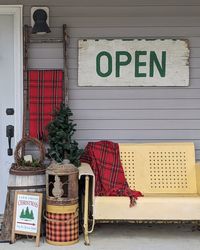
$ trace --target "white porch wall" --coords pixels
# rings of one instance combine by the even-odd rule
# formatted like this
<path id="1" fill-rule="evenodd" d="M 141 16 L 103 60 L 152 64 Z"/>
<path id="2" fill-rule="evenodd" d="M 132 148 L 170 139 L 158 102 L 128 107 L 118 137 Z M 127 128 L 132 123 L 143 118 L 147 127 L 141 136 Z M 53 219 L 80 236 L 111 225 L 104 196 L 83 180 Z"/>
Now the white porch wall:
<path id="1" fill-rule="evenodd" d="M 30 24 L 30 6 L 48 6 L 50 10 L 50 24 L 52 32 L 49 37 L 62 36 L 62 24 L 66 23 L 69 28 L 70 44 L 68 51 L 68 60 L 70 87 L 69 95 L 70 99 L 70 106 L 73 111 L 77 127 L 76 137 L 83 147 L 89 141 L 105 139 L 121 142 L 128 142 L 191 141 L 195 142 L 196 152 L 196 158 L 200 160 L 200 0 L 97 0 L 50 0 L 46 1 L 38 0 L 0 0 L 0 4 L 24 4 L 24 24 Z M 77 87 L 78 63 L 78 39 L 84 38 L 177 38 L 188 39 L 191 52 L 190 65 L 190 87 L 185 87 Z M 29 67 L 34 68 L 59 68 L 63 66 L 62 55 L 62 46 L 57 44 L 31 44 Z"/>

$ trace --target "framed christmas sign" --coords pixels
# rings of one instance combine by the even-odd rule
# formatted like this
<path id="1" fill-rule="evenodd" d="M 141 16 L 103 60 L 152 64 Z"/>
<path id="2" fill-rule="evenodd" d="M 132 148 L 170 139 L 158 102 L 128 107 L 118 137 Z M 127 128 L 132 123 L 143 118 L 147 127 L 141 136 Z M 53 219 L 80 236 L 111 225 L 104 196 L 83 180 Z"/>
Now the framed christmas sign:
<path id="1" fill-rule="evenodd" d="M 13 217 L 12 236 L 11 241 L 13 244 L 15 241 L 15 234 L 18 234 L 34 236 L 36 237 L 36 246 L 39 246 L 40 236 L 41 219 L 42 205 L 42 193 L 38 193 L 24 192 L 16 191 L 15 194 L 14 206 Z"/>

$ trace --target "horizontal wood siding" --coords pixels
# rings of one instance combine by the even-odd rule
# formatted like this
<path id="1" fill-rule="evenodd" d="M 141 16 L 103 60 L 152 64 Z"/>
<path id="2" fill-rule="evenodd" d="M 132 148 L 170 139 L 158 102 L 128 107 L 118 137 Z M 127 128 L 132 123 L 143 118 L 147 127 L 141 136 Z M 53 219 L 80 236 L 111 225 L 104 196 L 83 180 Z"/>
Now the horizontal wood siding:
<path id="1" fill-rule="evenodd" d="M 46 1 L 38 0 L 8 0 L 4 1 L 0 0 L 0 4 L 24 4 L 24 24 L 30 24 L 30 7 L 39 5 L 50 7 L 50 25 L 53 32 L 46 37 L 61 37 L 62 33 L 61 24 L 66 23 L 69 29 L 70 43 L 67 53 L 68 61 L 70 88 L 69 94 L 71 107 L 73 111 L 77 129 L 76 137 L 83 147 L 89 141 L 107 139 L 119 142 L 135 142 L 194 141 L 196 149 L 196 158 L 200 160 L 200 14 L 200 0 L 101 0 L 67 0 Z M 167 38 L 188 39 L 190 51 L 190 87 L 92 87 L 78 87 L 78 40 L 85 38 Z M 29 63 L 30 68 L 63 68 L 62 51 L 62 46 L 58 44 L 32 44 L 29 51 L 30 58 Z"/>

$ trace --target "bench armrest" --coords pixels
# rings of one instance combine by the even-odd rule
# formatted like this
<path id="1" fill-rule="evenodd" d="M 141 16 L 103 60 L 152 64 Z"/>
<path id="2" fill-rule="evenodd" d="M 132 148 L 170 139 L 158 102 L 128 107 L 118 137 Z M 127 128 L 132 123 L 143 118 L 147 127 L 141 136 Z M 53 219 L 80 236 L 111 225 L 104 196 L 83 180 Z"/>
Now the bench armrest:
<path id="1" fill-rule="evenodd" d="M 198 194 L 200 194 L 200 162 L 196 162 L 195 166 L 196 168 L 196 176 L 197 190 Z"/>
<path id="2" fill-rule="evenodd" d="M 84 225 L 83 223 L 84 232 L 85 244 L 88 245 L 89 245 L 89 239 L 88 234 L 92 232 L 93 231 L 95 222 L 94 217 L 94 197 L 95 191 L 94 193 L 95 187 L 95 177 L 93 171 L 90 166 L 90 165 L 86 163 L 82 163 L 80 167 L 79 168 L 79 180 L 82 179 L 83 179 L 85 184 L 84 187 L 84 192 L 82 189 L 81 196 L 82 196 L 84 200 L 83 203 L 83 207 L 84 213 L 83 217 Z M 90 216 L 93 216 L 92 217 L 92 224 L 90 230 L 89 229 L 89 225 Z"/>
<path id="3" fill-rule="evenodd" d="M 91 203 L 92 207 L 94 206 L 94 202 L 95 188 L 95 176 L 92 169 L 88 163 L 81 163 L 81 166 L 77 169 L 79 169 L 79 181 L 82 178 L 86 180 L 87 178 L 88 180 L 88 186 L 89 184 L 88 188 L 89 188 L 88 192 L 87 196 L 88 194 L 89 202 Z"/>
<path id="4" fill-rule="evenodd" d="M 92 176 L 94 179 L 94 175 L 93 171 L 88 163 L 81 163 L 81 166 L 77 169 L 79 169 L 79 178 L 80 180 L 82 176 Z"/>

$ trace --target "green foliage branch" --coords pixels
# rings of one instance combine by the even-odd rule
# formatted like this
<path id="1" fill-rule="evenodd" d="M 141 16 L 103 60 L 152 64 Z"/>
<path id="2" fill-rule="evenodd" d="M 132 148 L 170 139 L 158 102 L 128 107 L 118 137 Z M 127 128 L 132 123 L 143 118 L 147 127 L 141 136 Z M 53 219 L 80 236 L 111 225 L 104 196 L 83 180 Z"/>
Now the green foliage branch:
<path id="1" fill-rule="evenodd" d="M 53 120 L 47 125 L 48 135 L 49 148 L 48 149 L 48 156 L 56 161 L 56 162 L 61 163 L 64 159 L 68 159 L 71 163 L 78 167 L 80 164 L 80 157 L 83 151 L 83 150 L 79 148 L 78 142 L 73 139 L 73 136 L 76 130 L 76 128 L 75 130 L 76 124 L 74 123 L 72 118 L 73 114 L 70 108 L 63 103 L 61 103 L 60 109 L 54 112 Z"/>

